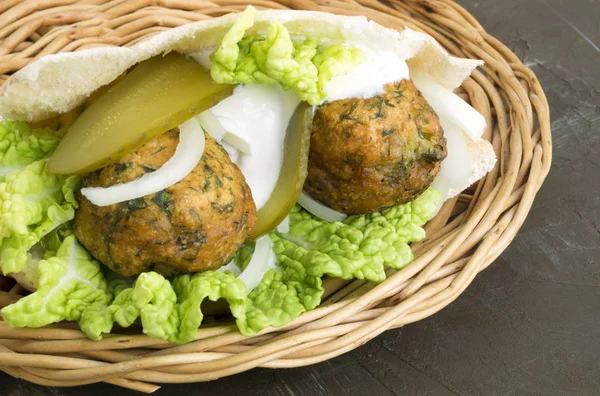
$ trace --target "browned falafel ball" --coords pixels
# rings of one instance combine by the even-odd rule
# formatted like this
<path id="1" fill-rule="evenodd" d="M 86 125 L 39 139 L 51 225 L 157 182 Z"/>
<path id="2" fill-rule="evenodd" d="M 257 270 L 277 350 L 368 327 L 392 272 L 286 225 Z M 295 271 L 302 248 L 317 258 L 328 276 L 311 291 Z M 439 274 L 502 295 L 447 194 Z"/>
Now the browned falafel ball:
<path id="1" fill-rule="evenodd" d="M 205 134 L 205 147 L 203 156 L 197 166 L 181 181 L 157 193 L 120 203 L 103 207 L 94 205 L 84 197 L 80 196 L 80 207 L 75 214 L 74 233 L 95 258 L 119 274 L 129 276 L 152 270 L 167 276 L 177 274 L 217 269 L 231 259 L 238 248 L 252 232 L 256 221 L 256 210 L 250 189 L 238 167 L 232 163 L 224 149 L 210 136 Z M 177 131 L 170 131 L 152 139 L 136 150 L 124 156 L 116 162 L 84 177 L 83 186 L 108 186 L 131 181 L 162 166 L 174 153 L 179 140 Z"/>
<path id="2" fill-rule="evenodd" d="M 410 79 L 385 85 L 385 92 L 372 98 L 339 100 L 323 105 L 316 110 L 312 127 L 307 179 L 304 186 L 305 191 L 315 199 L 338 211 L 349 214 L 371 213 L 413 200 L 428 188 L 439 171 L 440 162 L 446 157 L 446 142 L 438 117 Z"/>

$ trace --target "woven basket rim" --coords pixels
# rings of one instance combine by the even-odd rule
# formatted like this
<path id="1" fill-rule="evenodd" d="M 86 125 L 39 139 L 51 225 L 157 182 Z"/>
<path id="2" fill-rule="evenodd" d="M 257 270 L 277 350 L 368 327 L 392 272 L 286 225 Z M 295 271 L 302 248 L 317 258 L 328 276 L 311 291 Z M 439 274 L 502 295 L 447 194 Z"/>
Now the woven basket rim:
<path id="1" fill-rule="evenodd" d="M 492 143 L 498 159 L 497 167 L 471 189 L 448 201 L 435 219 L 427 223 L 427 240 L 411 245 L 416 261 L 398 272 L 389 271 L 387 280 L 378 285 L 359 280 L 349 281 L 329 279 L 322 305 L 281 328 L 269 328 L 251 338 L 241 335 L 233 325 L 223 325 L 199 328 L 195 342 L 178 346 L 140 334 L 107 336 L 101 341 L 88 340 L 73 324 L 64 323 L 37 329 L 12 329 L 0 321 L 0 369 L 15 377 L 47 386 L 76 386 L 102 381 L 148 393 L 158 389 L 157 383 L 177 383 L 207 381 L 258 367 L 283 368 L 304 366 L 329 359 L 354 349 L 386 330 L 417 321 L 435 313 L 456 299 L 480 272 L 492 263 L 510 243 L 523 223 L 537 193 L 550 169 L 552 154 L 549 105 L 538 79 L 509 48 L 487 33 L 470 13 L 451 0 L 393 0 L 383 3 L 373 0 L 261 0 L 250 3 L 259 8 L 284 8 L 317 10 L 346 15 L 364 15 L 387 27 L 400 29 L 404 26 L 430 34 L 455 56 L 484 59 L 485 64 L 466 79 L 457 93 L 487 117 L 489 127 L 483 137 Z M 46 0 L 6 0 L 0 4 L 0 84 L 5 84 L 14 72 L 44 55 L 110 45 L 132 45 L 148 36 L 179 25 L 242 10 L 247 3 L 237 0 L 202 2 L 187 0 L 140 0 L 133 2 L 121 0 Z M 0 307 L 14 302 L 24 290 L 16 285 L 9 291 L 0 291 Z"/>

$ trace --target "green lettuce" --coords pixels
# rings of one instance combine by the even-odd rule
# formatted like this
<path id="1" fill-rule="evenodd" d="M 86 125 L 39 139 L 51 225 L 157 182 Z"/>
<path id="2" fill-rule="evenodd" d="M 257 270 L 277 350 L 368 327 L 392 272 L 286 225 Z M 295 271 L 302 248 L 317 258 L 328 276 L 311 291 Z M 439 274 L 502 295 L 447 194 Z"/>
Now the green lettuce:
<path id="1" fill-rule="evenodd" d="M 33 129 L 21 122 L 4 120 L 0 122 L 0 182 L 7 175 L 17 170 L 22 169 L 36 161 L 47 157 L 56 147 L 60 140 L 62 133 L 50 128 L 37 129 Z"/>
<path id="2" fill-rule="evenodd" d="M 46 169 L 47 160 L 39 160 L 20 170 L 15 171 L 7 175 L 4 182 L 0 183 L 0 207 L 2 211 L 0 215 L 0 237 L 5 238 L 13 235 L 24 236 L 29 232 L 28 227 L 43 220 L 44 214 L 53 203 L 61 200 L 62 194 L 62 181 L 60 177 L 48 173 Z"/>
<path id="3" fill-rule="evenodd" d="M 115 321 L 111 311 L 107 311 L 107 307 L 113 302 L 115 296 L 119 295 L 122 291 L 130 287 L 133 282 L 132 278 L 120 276 L 110 271 L 105 269 L 106 289 L 104 295 L 99 295 L 95 301 L 87 306 L 83 309 L 78 323 L 82 331 L 91 339 L 97 340 L 101 339 L 103 334 L 110 332 Z"/>
<path id="4" fill-rule="evenodd" d="M 37 225 L 33 227 L 29 227 L 31 231 L 23 236 L 12 236 L 4 239 L 0 247 L 0 262 L 3 273 L 8 274 L 21 271 L 31 255 L 29 252 L 35 245 L 41 242 L 46 235 L 48 235 L 56 229 L 72 220 L 74 216 L 74 211 L 76 206 L 75 202 L 67 202 L 60 205 L 54 203 L 47 209 L 44 219 Z M 64 188 L 70 188 L 65 185 Z"/>
<path id="5" fill-rule="evenodd" d="M 124 289 L 116 295 L 115 299 L 105 312 L 110 319 L 123 327 L 128 327 L 140 316 L 144 333 L 154 338 L 167 339 L 176 334 L 179 321 L 175 309 L 177 298 L 171 284 L 162 276 L 154 272 L 148 272 L 139 275 L 132 287 Z"/>
<path id="6" fill-rule="evenodd" d="M 278 22 L 271 22 L 266 36 L 244 36 L 245 32 L 252 27 L 257 10 L 250 5 L 238 18 L 232 27 L 225 35 L 217 50 L 211 56 L 211 76 L 215 82 L 228 84 L 279 83 L 286 89 L 295 89 L 300 98 L 312 105 L 319 105 L 325 98 L 324 86 L 335 76 L 347 74 L 363 61 L 364 54 L 360 49 L 339 44 L 329 46 L 322 51 L 319 50 L 319 41 L 314 39 L 293 42 L 285 26 Z"/>
<path id="7" fill-rule="evenodd" d="M 266 273 L 258 287 L 249 294 L 245 306 L 245 321 L 236 320 L 236 324 L 242 333 L 250 336 L 269 326 L 280 327 L 290 322 L 304 312 L 313 309 L 319 305 L 323 291 L 321 277 L 309 275 L 301 263 L 287 260 L 281 256 L 278 270 L 271 270 Z"/>
<path id="8" fill-rule="evenodd" d="M 7 274 L 20 271 L 27 260 L 27 252 L 45 236 L 62 225 L 73 219 L 75 209 L 77 205 L 74 194 L 79 178 L 75 176 L 67 177 L 48 174 L 46 168 L 47 160 L 39 160 L 20 170 L 14 171 L 6 176 L 5 181 L 0 184 L 0 263 L 3 273 Z"/>
<path id="9" fill-rule="evenodd" d="M 170 281 L 158 273 L 150 272 L 140 274 L 132 285 L 121 284 L 120 287 L 110 290 L 110 283 L 104 299 L 98 299 L 87 316 L 85 311 L 79 324 L 81 328 L 90 338 L 98 339 L 102 333 L 109 333 L 114 322 L 123 327 L 129 327 L 140 318 L 143 332 L 152 337 L 178 343 L 184 343 L 193 340 L 204 316 L 199 308 L 206 297 L 212 301 L 226 299 L 234 316 L 243 324 L 245 302 L 247 298 L 246 288 L 242 281 L 229 274 L 222 272 L 208 271 L 191 275 L 178 276 Z"/>
<path id="10" fill-rule="evenodd" d="M 47 158 L 58 144 L 62 132 L 51 129 L 32 129 L 22 122 L 2 121 L 0 125 L 0 268 L 4 274 L 21 271 L 28 262 L 30 267 L 38 259 L 29 252 L 43 241 L 44 237 L 73 219 L 77 204 L 74 193 L 80 179 L 75 176 L 52 175 L 47 172 Z"/>
<path id="11" fill-rule="evenodd" d="M 38 261 L 36 268 L 39 278 L 37 286 L 37 291 L 2 309 L 1 311 L 3 319 L 8 326 L 17 327 L 39 327 L 62 321 L 80 321 L 83 311 L 106 299 L 106 281 L 99 264 L 90 255 L 77 241 L 74 235 L 69 235 L 63 241 L 54 256 Z"/>
<path id="12" fill-rule="evenodd" d="M 385 267 L 400 269 L 412 261 L 413 257 L 409 244 L 421 240 L 426 236 L 422 227 L 435 213 L 437 204 L 441 199 L 441 194 L 431 188 L 414 201 L 385 210 L 379 213 L 351 216 L 341 222 L 330 223 L 317 218 L 296 206 L 290 215 L 291 230 L 275 244 L 278 257 L 301 262 L 310 275 L 319 276 L 327 275 L 347 279 L 354 278 L 380 282 L 385 279 Z"/>
<path id="13" fill-rule="evenodd" d="M 203 319 L 203 315 L 199 307 L 206 298 L 212 301 L 216 301 L 220 299 L 224 299 L 228 302 L 231 313 L 235 317 L 238 324 L 243 323 L 245 315 L 244 306 L 247 295 L 246 287 L 243 282 L 230 274 L 212 271 L 189 275 L 178 276 L 173 282 L 174 288 L 181 303 L 178 308 L 180 321 L 179 335 L 171 341 L 180 342 L 187 342 L 195 338 L 196 332 Z"/>

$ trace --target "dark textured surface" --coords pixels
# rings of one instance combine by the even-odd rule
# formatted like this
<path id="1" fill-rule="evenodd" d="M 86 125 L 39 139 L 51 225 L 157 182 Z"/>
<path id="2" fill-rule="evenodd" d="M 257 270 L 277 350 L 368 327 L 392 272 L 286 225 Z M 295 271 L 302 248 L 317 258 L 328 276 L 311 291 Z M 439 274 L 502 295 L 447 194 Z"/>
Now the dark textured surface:
<path id="1" fill-rule="evenodd" d="M 599 395 L 600 388 L 600 158 L 600 0 L 461 0 L 462 4 L 475 15 L 487 30 L 507 44 L 536 72 L 545 88 L 551 105 L 554 146 L 553 168 L 521 232 L 500 258 L 478 277 L 460 298 L 436 315 L 401 329 L 387 332 L 364 346 L 336 359 L 310 367 L 278 371 L 259 369 L 210 383 L 165 386 L 155 394 L 218 395 L 372 395 Z M 137 393 L 102 384 L 83 388 L 55 389 L 32 385 L 0 373 L 1 395 L 133 395 Z"/>

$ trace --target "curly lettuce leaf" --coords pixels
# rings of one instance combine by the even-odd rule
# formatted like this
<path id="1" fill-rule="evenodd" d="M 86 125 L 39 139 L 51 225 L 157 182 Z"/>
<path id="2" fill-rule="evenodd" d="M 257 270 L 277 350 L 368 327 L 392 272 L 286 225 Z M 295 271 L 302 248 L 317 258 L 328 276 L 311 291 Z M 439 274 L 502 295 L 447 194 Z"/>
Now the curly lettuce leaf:
<path id="1" fill-rule="evenodd" d="M 408 243 L 422 240 L 426 236 L 422 227 L 435 213 L 436 205 L 441 199 L 441 194 L 431 188 L 414 201 L 374 214 L 351 216 L 341 222 L 327 223 L 296 207 L 290 215 L 291 224 L 290 231 L 276 243 L 279 259 L 301 262 L 311 276 L 321 276 L 326 275 L 348 279 L 354 278 L 380 282 L 385 279 L 385 267 L 400 269 L 414 259 Z"/>
<path id="2" fill-rule="evenodd" d="M 238 18 L 232 27 L 226 34 L 216 51 L 211 56 L 211 76 L 215 82 L 228 84 L 279 83 L 286 89 L 295 89 L 300 98 L 312 105 L 319 105 L 326 97 L 323 88 L 333 77 L 349 73 L 363 61 L 364 54 L 360 49 L 339 44 L 330 46 L 320 53 L 317 40 L 307 40 L 299 42 L 293 42 L 287 29 L 280 22 L 271 22 L 266 36 L 244 36 L 245 32 L 252 27 L 256 12 L 255 7 L 249 6 Z"/>
<path id="3" fill-rule="evenodd" d="M 26 236 L 29 232 L 28 226 L 36 224 L 43 221 L 44 215 L 50 206 L 64 199 L 62 188 L 65 178 L 46 172 L 47 160 L 41 160 L 33 163 L 21 170 L 15 171 L 6 176 L 5 181 L 0 184 L 0 238 L 14 236 Z"/>
<path id="4" fill-rule="evenodd" d="M 209 271 L 192 275 L 181 275 L 170 281 L 155 272 L 142 273 L 130 287 L 125 283 L 118 285 L 110 279 L 104 300 L 97 301 L 83 312 L 80 324 L 81 328 L 90 338 L 97 339 L 104 333 L 109 333 L 114 322 L 123 327 L 129 327 L 140 317 L 144 333 L 152 337 L 178 343 L 185 343 L 193 340 L 203 319 L 203 315 L 200 309 L 202 302 L 207 298 L 212 301 L 226 299 L 234 316 L 244 323 L 245 312 L 244 308 L 247 295 L 244 283 L 230 274 L 222 272 Z M 112 302 L 105 304 L 114 296 Z"/>
<path id="5" fill-rule="evenodd" d="M 59 142 L 61 133 L 49 128 L 37 129 L 32 129 L 24 123 L 16 121 L 2 120 L 0 123 L 0 181 L 11 172 L 22 169 L 32 163 L 46 157 L 55 149 Z"/>
<path id="6" fill-rule="evenodd" d="M 74 217 L 74 212 L 77 205 L 74 195 L 74 191 L 79 180 L 76 176 L 65 178 L 61 188 L 62 194 L 55 195 L 56 201 L 51 204 L 46 210 L 41 206 L 42 212 L 41 220 L 34 224 L 30 224 L 26 227 L 28 231 L 25 235 L 14 234 L 3 239 L 0 244 L 0 265 L 3 273 L 7 274 L 21 271 L 24 267 L 31 255 L 29 251 L 46 236 L 61 226 L 71 221 Z"/>
<path id="7" fill-rule="evenodd" d="M 78 323 L 81 331 L 85 333 L 87 337 L 93 340 L 101 340 L 104 333 L 108 333 L 111 331 L 113 323 L 110 317 L 104 313 L 112 295 L 106 294 L 97 298 L 95 301 L 84 307 L 81 313 L 80 319 Z"/>
<path id="8" fill-rule="evenodd" d="M 290 322 L 304 312 L 315 308 L 319 303 L 323 291 L 321 278 L 308 275 L 301 263 L 287 260 L 279 263 L 280 269 L 267 272 L 259 286 L 249 294 L 245 304 L 245 316 L 236 319 L 236 323 L 241 333 L 248 336 L 253 335 L 267 327 L 280 327 Z"/>
<path id="9" fill-rule="evenodd" d="M 249 6 L 239 15 L 237 20 L 230 29 L 224 36 L 218 48 L 211 57 L 213 62 L 217 63 L 219 67 L 211 69 L 212 75 L 216 82 L 215 76 L 219 79 L 231 79 L 233 82 L 234 73 L 240 50 L 236 44 L 241 41 L 246 31 L 253 26 L 254 20 L 257 14 L 257 10 L 253 7 Z"/>
<path id="10" fill-rule="evenodd" d="M 216 301 L 220 299 L 224 299 L 228 302 L 232 315 L 236 318 L 238 325 L 245 322 L 245 312 L 244 308 L 247 294 L 244 283 L 230 274 L 222 272 L 206 271 L 208 272 L 199 273 L 192 275 L 183 275 L 174 279 L 173 283 L 173 287 L 181 303 L 178 307 L 180 322 L 179 333 L 170 341 L 181 343 L 190 341 L 195 338 L 197 330 L 203 319 L 203 314 L 200 308 L 203 301 L 207 298 L 211 301 Z"/>
<path id="11" fill-rule="evenodd" d="M 12 327 L 40 327 L 65 320 L 70 321 L 79 321 L 84 311 L 98 302 L 103 302 L 106 297 L 106 281 L 98 262 L 92 259 L 90 255 L 77 241 L 74 235 L 69 235 L 64 239 L 55 256 L 39 261 L 37 268 L 39 275 L 38 287 L 37 291 L 2 309 L 1 313 L 6 324 Z"/>
<path id="12" fill-rule="evenodd" d="M 114 319 L 110 311 L 107 311 L 107 307 L 112 303 L 114 296 L 118 295 L 123 291 L 131 287 L 133 282 L 132 278 L 120 276 L 108 270 L 105 276 L 107 284 L 106 290 L 104 296 L 97 299 L 95 302 L 84 308 L 79 321 L 79 325 L 82 331 L 91 339 L 97 340 L 101 339 L 104 333 L 108 333 L 112 330 Z"/>
<path id="13" fill-rule="evenodd" d="M 152 337 L 162 339 L 168 339 L 176 333 L 179 321 L 175 309 L 177 297 L 169 281 L 162 276 L 154 272 L 141 273 L 131 288 L 127 288 L 118 293 L 110 306 L 106 309 L 106 314 L 122 327 L 128 327 L 140 316 L 144 333 Z"/>
<path id="14" fill-rule="evenodd" d="M 63 240 L 54 231 L 71 221 L 77 204 L 74 192 L 80 179 L 76 175 L 71 177 L 51 175 L 46 170 L 46 159 L 52 152 L 59 142 L 62 132 L 50 128 L 34 129 L 21 122 L 4 120 L 0 124 L 0 268 L 4 274 L 14 273 L 27 288 L 34 289 L 39 279 L 37 264 L 41 259 L 50 257 L 55 254 Z"/>

